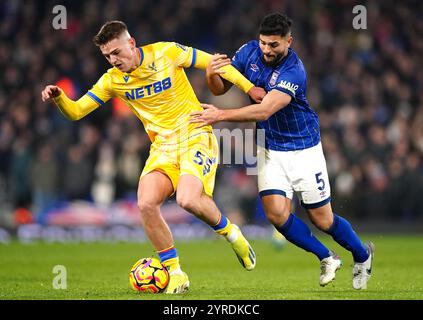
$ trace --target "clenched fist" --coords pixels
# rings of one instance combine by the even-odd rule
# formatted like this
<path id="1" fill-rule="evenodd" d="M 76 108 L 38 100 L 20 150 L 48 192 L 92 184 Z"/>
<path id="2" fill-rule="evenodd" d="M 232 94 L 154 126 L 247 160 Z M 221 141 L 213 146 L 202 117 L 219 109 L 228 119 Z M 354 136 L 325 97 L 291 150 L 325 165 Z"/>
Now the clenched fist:
<path id="1" fill-rule="evenodd" d="M 52 85 L 47 85 L 41 93 L 41 98 L 43 102 L 44 102 L 51 98 L 57 97 L 61 94 L 62 90 L 58 86 Z"/>

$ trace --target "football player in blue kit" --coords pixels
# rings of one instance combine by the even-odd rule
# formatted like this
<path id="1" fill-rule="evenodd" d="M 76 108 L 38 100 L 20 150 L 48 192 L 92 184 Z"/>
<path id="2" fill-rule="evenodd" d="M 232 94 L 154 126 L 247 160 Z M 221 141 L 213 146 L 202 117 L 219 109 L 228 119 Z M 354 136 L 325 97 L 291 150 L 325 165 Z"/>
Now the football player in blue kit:
<path id="1" fill-rule="evenodd" d="M 216 54 L 209 64 L 207 71 L 208 86 L 215 95 L 221 95 L 231 88 L 232 84 L 221 77 L 220 67 L 231 64 L 256 86 L 264 88 L 266 94 L 261 102 L 240 108 L 220 109 L 214 105 L 202 104 L 204 111 L 191 113 L 191 121 L 203 126 L 222 121 L 241 122 L 255 121 L 257 130 L 264 130 L 264 141 L 257 140 L 258 166 L 258 184 L 259 192 L 267 218 L 286 239 L 297 246 L 315 255 L 320 261 L 320 285 L 324 286 L 334 280 L 336 271 L 342 266 L 341 260 L 315 237 L 307 225 L 291 211 L 293 194 L 296 193 L 314 226 L 331 236 L 340 245 L 352 253 L 354 261 L 352 286 L 356 289 L 365 289 L 371 274 L 374 246 L 371 242 L 362 243 L 349 222 L 332 210 L 330 187 L 324 154 L 322 149 L 318 116 L 310 106 L 306 98 L 307 76 L 303 63 L 291 46 L 293 39 L 291 32 L 292 21 L 285 15 L 274 13 L 263 18 L 259 31 L 259 39 L 248 42 L 239 49 L 231 61 L 226 55 Z"/>

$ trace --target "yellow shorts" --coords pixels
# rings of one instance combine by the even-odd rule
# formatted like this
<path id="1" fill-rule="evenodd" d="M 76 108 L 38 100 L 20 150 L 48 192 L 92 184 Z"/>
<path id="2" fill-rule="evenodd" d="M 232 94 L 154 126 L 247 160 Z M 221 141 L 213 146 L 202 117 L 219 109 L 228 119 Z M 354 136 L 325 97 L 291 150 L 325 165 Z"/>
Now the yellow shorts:
<path id="1" fill-rule="evenodd" d="M 185 174 L 189 174 L 199 178 L 203 184 L 205 193 L 211 197 L 213 193 L 219 153 L 217 140 L 215 136 L 212 132 L 201 132 L 192 135 L 185 140 L 177 144 L 164 144 L 166 143 L 157 144 L 153 143 L 150 150 L 150 154 L 141 175 L 141 178 L 147 174 L 155 170 L 159 171 L 167 175 L 171 180 L 175 193 L 180 176 Z"/>

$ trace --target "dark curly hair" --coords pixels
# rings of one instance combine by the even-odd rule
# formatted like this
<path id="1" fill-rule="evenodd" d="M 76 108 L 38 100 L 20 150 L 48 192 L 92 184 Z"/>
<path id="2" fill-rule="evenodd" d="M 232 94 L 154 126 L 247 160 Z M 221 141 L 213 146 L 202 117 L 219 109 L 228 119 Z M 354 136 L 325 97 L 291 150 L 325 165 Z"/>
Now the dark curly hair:
<path id="1" fill-rule="evenodd" d="M 259 29 L 259 34 L 266 35 L 279 35 L 282 37 L 286 36 L 291 30 L 292 20 L 284 14 L 276 13 L 272 13 L 265 16 L 261 22 Z"/>

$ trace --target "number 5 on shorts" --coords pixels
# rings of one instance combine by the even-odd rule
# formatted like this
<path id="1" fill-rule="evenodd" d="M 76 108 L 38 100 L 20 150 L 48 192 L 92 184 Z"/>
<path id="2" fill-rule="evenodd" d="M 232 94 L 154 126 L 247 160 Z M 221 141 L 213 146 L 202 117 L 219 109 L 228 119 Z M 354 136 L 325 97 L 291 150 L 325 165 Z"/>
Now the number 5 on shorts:
<path id="1" fill-rule="evenodd" d="M 320 172 L 315 174 L 316 181 L 318 185 L 320 184 L 320 186 L 318 186 L 318 188 L 320 191 L 324 190 L 325 186 L 325 181 L 320 177 L 322 174 L 322 172 Z"/>
<path id="2" fill-rule="evenodd" d="M 204 159 L 205 155 L 199 151 L 197 151 L 194 157 L 197 158 L 193 160 L 193 162 L 199 165 L 203 165 L 204 161 Z"/>

